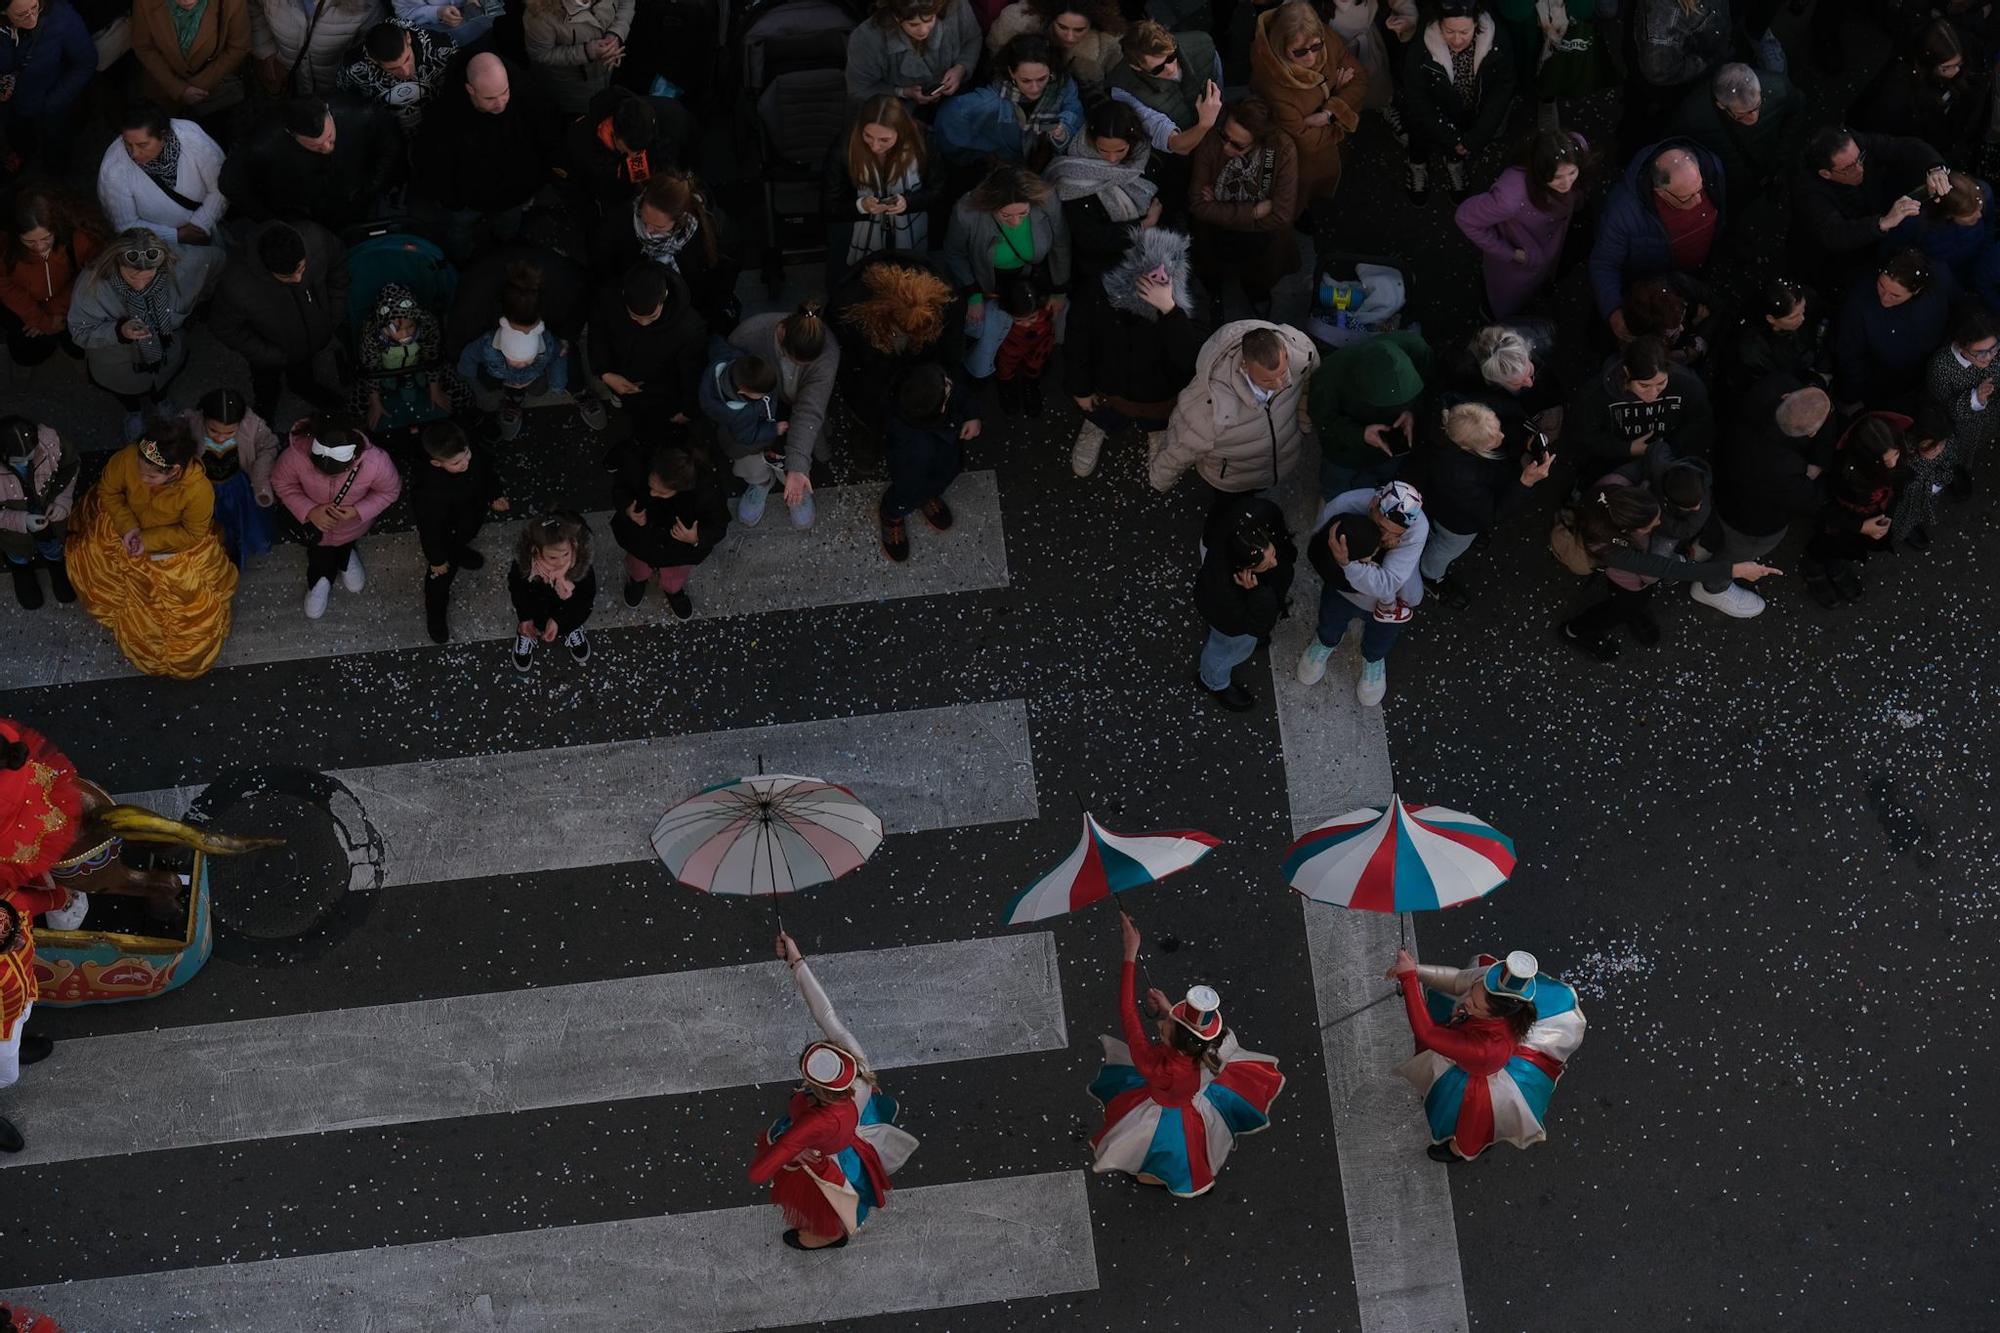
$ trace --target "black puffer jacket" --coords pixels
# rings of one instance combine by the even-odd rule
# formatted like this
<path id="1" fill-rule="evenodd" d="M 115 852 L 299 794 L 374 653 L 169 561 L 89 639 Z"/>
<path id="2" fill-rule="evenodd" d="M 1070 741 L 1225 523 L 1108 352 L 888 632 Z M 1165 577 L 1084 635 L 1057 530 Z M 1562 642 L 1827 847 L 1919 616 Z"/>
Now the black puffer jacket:
<path id="1" fill-rule="evenodd" d="M 1181 234 L 1154 228 L 1130 242 L 1121 259 L 1102 275 L 1083 284 L 1070 311 L 1064 355 L 1064 392 L 1073 398 L 1095 395 L 1136 404 L 1162 404 L 1162 418 L 1193 377 L 1199 352 L 1209 330 L 1192 316 L 1206 304 L 1189 272 L 1187 239 Z M 1163 265 L 1188 301 L 1161 315 L 1137 296 L 1138 276 Z"/>
<path id="2" fill-rule="evenodd" d="M 1285 611 L 1296 569 L 1297 551 L 1278 505 L 1258 496 L 1246 494 L 1228 497 L 1211 513 L 1206 532 L 1206 556 L 1196 579 L 1195 596 L 1196 608 L 1210 627 L 1226 635 L 1268 637 Z M 1272 569 L 1257 575 L 1257 586 L 1246 590 L 1236 580 L 1227 537 L 1243 521 L 1261 522 L 1272 534 L 1277 562 Z"/>

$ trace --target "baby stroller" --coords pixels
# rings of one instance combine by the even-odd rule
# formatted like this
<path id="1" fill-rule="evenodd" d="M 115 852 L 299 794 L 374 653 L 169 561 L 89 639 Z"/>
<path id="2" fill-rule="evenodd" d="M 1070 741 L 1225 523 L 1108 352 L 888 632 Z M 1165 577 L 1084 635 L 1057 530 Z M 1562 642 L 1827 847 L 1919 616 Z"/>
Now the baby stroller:
<path id="1" fill-rule="evenodd" d="M 466 407 L 469 397 L 448 364 L 442 336 L 443 314 L 449 310 L 457 287 L 457 274 L 436 244 L 412 234 L 384 234 L 362 242 L 347 253 L 350 281 L 346 319 L 346 346 L 357 350 L 355 382 L 347 406 L 357 420 L 367 424 L 379 397 L 381 413 L 370 434 L 385 445 L 405 444 L 425 425 Z M 405 317 L 414 325 L 407 343 L 382 338 L 381 330 L 386 321 Z M 433 384 L 441 388 L 450 406 L 440 406 L 432 392 Z"/>
<path id="2" fill-rule="evenodd" d="M 845 82 L 846 42 L 862 16 L 844 0 L 761 0 L 743 11 L 740 42 L 742 92 L 757 130 L 765 209 L 764 280 L 774 298 L 782 285 L 784 263 L 819 259 L 826 248 L 820 179 L 826 156 L 846 125 L 849 108 Z"/>
<path id="3" fill-rule="evenodd" d="M 1381 332 L 1413 326 L 1408 316 L 1412 282 L 1407 268 L 1398 259 L 1338 252 L 1320 256 L 1315 272 L 1313 297 L 1305 328 L 1310 337 L 1330 350 L 1360 342 Z"/>

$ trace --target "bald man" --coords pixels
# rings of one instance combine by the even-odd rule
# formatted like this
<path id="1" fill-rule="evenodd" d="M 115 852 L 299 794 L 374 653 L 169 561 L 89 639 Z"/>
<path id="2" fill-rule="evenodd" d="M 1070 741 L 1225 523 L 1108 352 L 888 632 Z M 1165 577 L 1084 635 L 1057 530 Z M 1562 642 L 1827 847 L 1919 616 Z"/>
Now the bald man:
<path id="1" fill-rule="evenodd" d="M 1724 223 L 1724 179 L 1719 159 L 1691 139 L 1675 138 L 1642 149 L 1607 198 L 1589 261 L 1591 283 L 1598 308 L 1622 343 L 1631 337 L 1622 314 L 1623 291 L 1632 280 L 1673 272 L 1698 274 L 1706 270 Z"/>
<path id="2" fill-rule="evenodd" d="M 495 53 L 483 52 L 468 57 L 456 84 L 441 90 L 437 104 L 426 114 L 414 144 L 413 192 L 421 222 L 456 260 L 462 261 L 489 238 L 512 239 L 518 232 L 522 214 L 538 192 L 552 181 L 559 159 L 560 118 L 551 111 L 530 79 Z"/>

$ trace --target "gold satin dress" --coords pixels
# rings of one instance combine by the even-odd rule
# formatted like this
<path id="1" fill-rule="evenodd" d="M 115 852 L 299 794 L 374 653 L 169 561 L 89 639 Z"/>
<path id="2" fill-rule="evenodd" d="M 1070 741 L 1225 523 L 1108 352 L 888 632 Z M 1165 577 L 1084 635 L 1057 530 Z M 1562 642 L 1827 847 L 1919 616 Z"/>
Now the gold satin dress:
<path id="1" fill-rule="evenodd" d="M 138 448 L 133 444 L 114 454 L 98 483 L 75 507 L 66 546 L 67 570 L 84 607 L 113 633 L 121 651 L 142 672 L 182 679 L 194 679 L 211 670 L 229 633 L 238 575 L 215 531 L 213 487 L 199 466 L 189 466 L 178 481 L 155 489 L 141 478 Z M 123 534 L 138 528 L 145 552 L 134 558 L 124 548 Z"/>

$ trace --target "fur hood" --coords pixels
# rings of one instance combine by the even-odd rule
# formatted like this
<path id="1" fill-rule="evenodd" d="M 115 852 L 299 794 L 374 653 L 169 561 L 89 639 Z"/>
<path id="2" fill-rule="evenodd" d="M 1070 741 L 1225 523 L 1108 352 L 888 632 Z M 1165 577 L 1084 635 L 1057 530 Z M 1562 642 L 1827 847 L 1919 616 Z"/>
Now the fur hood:
<path id="1" fill-rule="evenodd" d="M 1473 51 L 1473 68 L 1477 71 L 1491 53 L 1495 42 L 1496 24 L 1491 14 L 1482 12 L 1477 17 Z M 1422 37 L 1428 57 L 1450 75 L 1452 64 L 1451 54 L 1445 46 L 1438 22 L 1434 21 L 1424 27 Z"/>
<path id="2" fill-rule="evenodd" d="M 1157 227 L 1147 228 L 1133 227 L 1131 245 L 1117 263 L 1104 272 L 1101 282 L 1112 309 L 1131 314 L 1150 322 L 1158 320 L 1160 312 L 1139 298 L 1136 291 L 1139 276 L 1164 264 L 1172 282 L 1175 302 L 1183 314 L 1193 315 L 1193 301 L 1189 280 L 1189 237 L 1185 234 Z"/>

